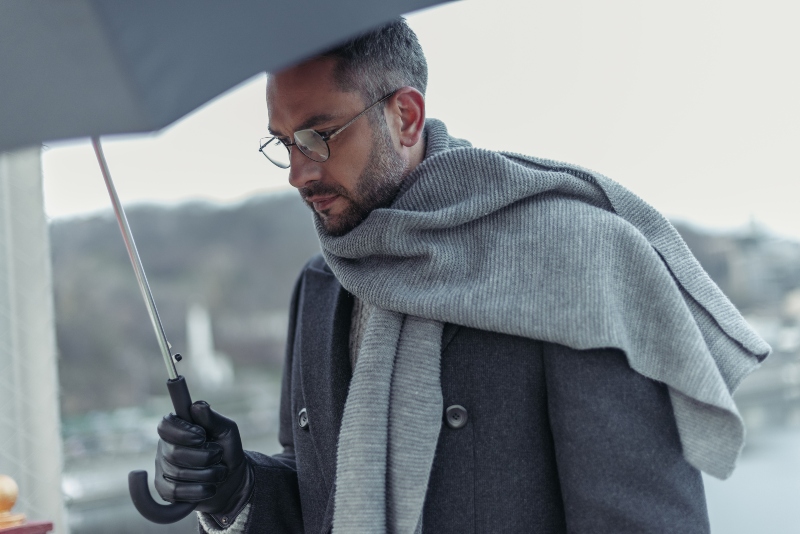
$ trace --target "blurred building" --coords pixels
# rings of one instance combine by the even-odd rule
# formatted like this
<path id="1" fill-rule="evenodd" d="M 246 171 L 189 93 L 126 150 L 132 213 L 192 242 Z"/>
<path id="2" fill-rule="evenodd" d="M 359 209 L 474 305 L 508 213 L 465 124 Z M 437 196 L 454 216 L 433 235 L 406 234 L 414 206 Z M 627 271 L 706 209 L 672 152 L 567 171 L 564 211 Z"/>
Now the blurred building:
<path id="1" fill-rule="evenodd" d="M 211 318 L 207 308 L 198 304 L 192 304 L 187 312 L 186 333 L 188 352 L 188 363 L 194 372 L 193 377 L 198 381 L 200 386 L 211 391 L 218 390 L 225 387 L 232 387 L 234 376 L 234 371 L 232 362 L 226 355 L 216 350 L 214 343 Z"/>

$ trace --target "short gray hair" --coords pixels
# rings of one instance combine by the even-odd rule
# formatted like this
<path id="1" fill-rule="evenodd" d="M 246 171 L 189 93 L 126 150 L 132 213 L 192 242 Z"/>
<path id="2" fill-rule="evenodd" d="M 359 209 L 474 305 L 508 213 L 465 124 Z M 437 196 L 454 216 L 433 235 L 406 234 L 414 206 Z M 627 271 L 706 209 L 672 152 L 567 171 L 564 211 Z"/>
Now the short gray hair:
<path id="1" fill-rule="evenodd" d="M 333 58 L 339 61 L 334 71 L 334 78 L 337 85 L 342 91 L 356 91 L 360 93 L 366 105 L 403 86 L 411 86 L 425 94 L 427 83 L 427 62 L 416 35 L 403 18 L 399 18 L 392 22 L 355 38 L 321 54 L 322 58 Z"/>

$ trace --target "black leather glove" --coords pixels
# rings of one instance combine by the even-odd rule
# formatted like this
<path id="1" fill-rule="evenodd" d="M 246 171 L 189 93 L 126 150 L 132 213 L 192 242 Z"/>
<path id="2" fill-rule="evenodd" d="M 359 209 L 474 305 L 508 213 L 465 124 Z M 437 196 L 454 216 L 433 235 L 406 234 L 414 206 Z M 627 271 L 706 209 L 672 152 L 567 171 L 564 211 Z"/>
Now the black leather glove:
<path id="1" fill-rule="evenodd" d="M 197 401 L 190 408 L 194 424 L 187 422 L 173 414 L 166 415 L 158 425 L 159 442 L 156 458 L 155 487 L 161 497 L 168 502 L 196 502 L 198 511 L 209 513 L 223 527 L 231 523 L 248 501 L 253 487 L 252 469 L 244 452 L 236 423 L 212 410 L 205 401 Z"/>

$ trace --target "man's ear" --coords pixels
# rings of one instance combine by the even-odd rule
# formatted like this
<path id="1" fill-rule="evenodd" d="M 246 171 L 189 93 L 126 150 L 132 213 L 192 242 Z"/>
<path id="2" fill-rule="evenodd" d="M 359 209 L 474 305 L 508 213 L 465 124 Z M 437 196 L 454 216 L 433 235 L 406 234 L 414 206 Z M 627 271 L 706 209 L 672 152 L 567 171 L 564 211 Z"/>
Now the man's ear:
<path id="1" fill-rule="evenodd" d="M 425 122 L 425 105 L 424 96 L 416 89 L 408 85 L 397 90 L 390 100 L 388 122 L 396 140 L 400 144 L 400 148 L 411 148 L 418 144 L 423 134 Z"/>

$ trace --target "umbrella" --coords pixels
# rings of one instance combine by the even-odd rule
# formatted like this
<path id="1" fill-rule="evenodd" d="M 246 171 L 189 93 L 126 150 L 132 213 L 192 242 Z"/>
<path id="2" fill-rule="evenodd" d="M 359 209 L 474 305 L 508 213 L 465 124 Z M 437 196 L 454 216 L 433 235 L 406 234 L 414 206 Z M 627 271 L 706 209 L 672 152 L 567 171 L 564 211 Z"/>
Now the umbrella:
<path id="1" fill-rule="evenodd" d="M 366 0 L 296 0 L 289 2 L 246 0 L 223 2 L 208 0 L 139 0 L 63 0 L 55 3 L 36 0 L 8 0 L 0 5 L 0 151 L 57 139 L 91 136 L 109 194 L 169 375 L 168 388 L 177 415 L 189 421 L 191 399 L 185 382 L 174 367 L 180 356 L 172 354 L 129 227 L 108 170 L 99 140 L 99 135 L 153 131 L 165 127 L 231 87 L 260 72 L 280 70 L 399 15 L 436 4 L 444 0 L 393 0 L 385 3 Z M 148 491 L 146 471 L 133 471 L 128 478 L 133 503 L 144 517 L 158 523 L 172 523 L 186 516 L 194 509 L 193 503 L 157 504 Z"/>
<path id="2" fill-rule="evenodd" d="M 262 71 L 275 72 L 399 15 L 437 4 L 444 0 L 396 0 L 376 2 L 369 0 L 292 0 L 234 0 L 226 3 L 212 0 L 138 0 L 62 0 L 53 3 L 40 0 L 6 0 L 0 7 L 0 151 L 57 139 L 159 130 L 235 85 Z"/>

